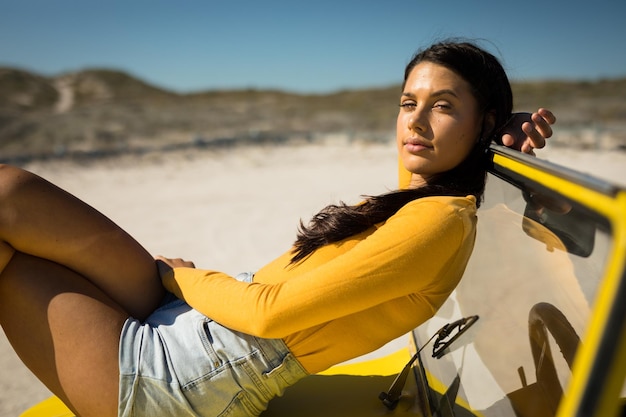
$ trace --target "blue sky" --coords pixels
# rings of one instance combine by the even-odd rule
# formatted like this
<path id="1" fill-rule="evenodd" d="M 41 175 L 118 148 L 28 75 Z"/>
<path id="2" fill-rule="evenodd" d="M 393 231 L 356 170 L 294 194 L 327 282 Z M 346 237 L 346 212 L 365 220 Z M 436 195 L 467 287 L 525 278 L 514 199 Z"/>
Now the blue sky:
<path id="1" fill-rule="evenodd" d="M 399 82 L 404 66 L 416 49 L 441 38 L 457 36 L 483 40 L 481 44 L 501 58 L 513 80 L 554 78 L 585 79 L 626 76 L 626 0 L 569 1 L 555 0 L 536 1 L 472 0 L 427 1 L 423 0 L 304 1 L 266 0 L 261 1 L 165 0 L 0 0 L 0 66 L 18 67 L 46 75 L 97 67 L 121 69 L 156 85 L 179 92 L 233 88 L 274 88 L 298 92 L 329 92 L 341 89 L 391 85 Z"/>

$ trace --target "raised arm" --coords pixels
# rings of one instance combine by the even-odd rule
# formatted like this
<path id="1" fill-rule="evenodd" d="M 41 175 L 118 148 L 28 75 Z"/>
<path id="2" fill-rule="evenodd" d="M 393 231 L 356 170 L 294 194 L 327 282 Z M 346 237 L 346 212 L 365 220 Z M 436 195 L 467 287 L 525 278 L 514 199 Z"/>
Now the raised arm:
<path id="1" fill-rule="evenodd" d="M 509 123 L 503 128 L 501 139 L 503 145 L 530 154 L 534 154 L 533 149 L 542 148 L 546 145 L 546 139 L 552 136 L 553 132 L 551 126 L 556 122 L 556 118 L 552 112 L 541 107 L 536 113 L 515 113 Z"/>

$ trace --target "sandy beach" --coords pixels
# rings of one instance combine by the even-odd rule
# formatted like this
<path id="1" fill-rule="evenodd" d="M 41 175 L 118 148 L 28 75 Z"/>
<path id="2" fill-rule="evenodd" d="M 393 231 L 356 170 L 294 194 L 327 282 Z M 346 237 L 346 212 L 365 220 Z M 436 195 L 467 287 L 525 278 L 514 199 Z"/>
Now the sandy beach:
<path id="1" fill-rule="evenodd" d="M 357 202 L 361 194 L 377 194 L 394 188 L 396 184 L 396 157 L 394 145 L 343 143 L 270 147 L 242 147 L 225 150 L 159 154 L 103 160 L 84 164 L 62 161 L 32 163 L 25 167 L 66 189 L 97 208 L 127 230 L 152 253 L 192 260 L 200 268 L 219 270 L 234 274 L 244 271 L 253 271 L 288 249 L 294 238 L 299 220 L 308 218 L 326 204 L 340 201 Z M 0 417 L 15 417 L 29 407 L 51 395 L 20 362 L 0 331 Z M 549 147 L 537 152 L 538 157 L 626 186 L 626 152 L 577 151 Z"/>

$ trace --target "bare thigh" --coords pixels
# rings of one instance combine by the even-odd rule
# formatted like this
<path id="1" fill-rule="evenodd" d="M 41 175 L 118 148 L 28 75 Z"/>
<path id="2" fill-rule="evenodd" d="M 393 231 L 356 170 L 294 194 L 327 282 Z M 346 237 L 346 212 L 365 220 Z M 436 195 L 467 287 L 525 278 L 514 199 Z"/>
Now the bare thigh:
<path id="1" fill-rule="evenodd" d="M 118 352 L 120 330 L 128 315 L 118 304 L 82 276 L 66 267 L 44 259 L 16 252 L 0 276 L 0 321 L 9 340 L 22 360 L 45 385 L 79 415 L 85 417 L 93 416 L 104 417 L 117 415 L 119 383 Z"/>
<path id="2" fill-rule="evenodd" d="M 99 288 L 132 315 L 140 319 L 146 317 L 159 303 L 164 293 L 153 258 L 142 246 L 116 224 L 89 205 L 38 176 L 15 167 L 0 165 L 0 239 L 15 250 L 61 264 L 76 272 Z M 0 245 L 0 271 L 11 254 Z"/>

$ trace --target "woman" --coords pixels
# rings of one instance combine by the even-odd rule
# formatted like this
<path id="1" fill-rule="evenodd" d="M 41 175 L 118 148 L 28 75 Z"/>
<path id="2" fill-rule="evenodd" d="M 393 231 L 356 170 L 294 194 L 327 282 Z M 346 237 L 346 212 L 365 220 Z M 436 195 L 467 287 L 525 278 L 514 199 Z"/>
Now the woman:
<path id="1" fill-rule="evenodd" d="M 0 323 L 24 363 L 79 416 L 230 415 L 258 415 L 270 399 L 304 376 L 372 350 L 414 328 L 432 316 L 460 279 L 473 247 L 477 209 L 485 186 L 486 148 L 493 138 L 513 143 L 513 136 L 500 136 L 511 117 L 511 90 L 503 69 L 493 56 L 469 43 L 438 43 L 416 55 L 406 68 L 397 127 L 397 141 L 405 186 L 399 191 L 368 199 L 356 206 L 328 206 L 302 227 L 293 249 L 253 274 L 242 274 L 236 279 L 215 271 L 197 271 L 190 262 L 159 257 L 157 262 L 133 239 L 94 209 L 31 173 L 9 166 L 0 167 Z M 551 135 L 552 113 L 541 109 L 523 128 L 517 147 L 530 152 Z M 525 117 L 514 119 L 518 126 Z"/>

